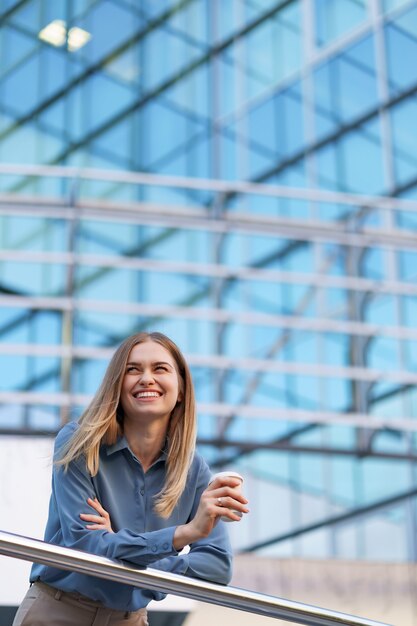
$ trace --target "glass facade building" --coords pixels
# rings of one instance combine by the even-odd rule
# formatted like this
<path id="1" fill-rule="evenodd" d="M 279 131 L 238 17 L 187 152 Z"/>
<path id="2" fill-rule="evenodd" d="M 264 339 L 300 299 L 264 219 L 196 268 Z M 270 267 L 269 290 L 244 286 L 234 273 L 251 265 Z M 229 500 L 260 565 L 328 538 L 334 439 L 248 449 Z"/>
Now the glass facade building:
<path id="1" fill-rule="evenodd" d="M 2 433 L 55 433 L 63 421 L 76 417 L 97 387 L 112 350 L 125 336 L 142 329 L 164 331 L 180 345 L 191 363 L 199 407 L 199 447 L 214 469 L 233 468 L 245 474 L 252 512 L 234 535 L 236 549 L 268 555 L 403 561 L 416 559 L 417 363 L 417 72 L 413 59 L 417 52 L 417 1 L 401 0 L 0 0 L 0 428 Z"/>

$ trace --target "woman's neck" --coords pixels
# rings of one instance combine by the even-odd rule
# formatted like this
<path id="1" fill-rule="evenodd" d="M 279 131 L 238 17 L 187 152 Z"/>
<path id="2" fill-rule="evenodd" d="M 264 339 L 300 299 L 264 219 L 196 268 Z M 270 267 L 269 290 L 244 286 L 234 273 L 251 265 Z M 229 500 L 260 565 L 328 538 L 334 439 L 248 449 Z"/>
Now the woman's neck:
<path id="1" fill-rule="evenodd" d="M 167 426 L 156 423 L 150 424 L 145 426 L 132 423 L 128 420 L 125 420 L 124 427 L 124 434 L 131 450 L 136 457 L 140 461 L 145 473 L 160 455 L 165 445 L 167 430 Z"/>

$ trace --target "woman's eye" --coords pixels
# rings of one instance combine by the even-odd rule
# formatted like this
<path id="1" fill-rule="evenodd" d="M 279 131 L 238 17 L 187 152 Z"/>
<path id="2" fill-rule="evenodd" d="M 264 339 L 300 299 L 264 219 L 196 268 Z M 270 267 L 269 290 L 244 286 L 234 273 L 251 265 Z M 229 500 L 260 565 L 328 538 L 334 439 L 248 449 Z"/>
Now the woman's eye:
<path id="1" fill-rule="evenodd" d="M 158 370 L 167 371 L 166 367 L 162 366 L 158 366 L 155 368 L 158 372 Z"/>
<path id="2" fill-rule="evenodd" d="M 129 373 L 137 371 L 137 368 L 133 366 L 129 366 L 131 367 L 128 367 L 126 371 L 128 372 L 126 373 Z"/>

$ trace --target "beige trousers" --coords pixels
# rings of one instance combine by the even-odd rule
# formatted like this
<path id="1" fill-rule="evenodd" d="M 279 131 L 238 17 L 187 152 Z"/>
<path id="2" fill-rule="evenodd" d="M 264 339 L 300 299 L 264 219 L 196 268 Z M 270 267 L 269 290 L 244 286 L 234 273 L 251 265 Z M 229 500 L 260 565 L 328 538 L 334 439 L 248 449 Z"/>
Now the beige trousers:
<path id="1" fill-rule="evenodd" d="M 119 611 L 105 608 L 101 603 L 90 600 L 80 594 L 63 592 L 38 581 L 31 586 L 17 612 L 12 626 L 148 626 L 147 613 L 146 609 L 132 612 Z"/>

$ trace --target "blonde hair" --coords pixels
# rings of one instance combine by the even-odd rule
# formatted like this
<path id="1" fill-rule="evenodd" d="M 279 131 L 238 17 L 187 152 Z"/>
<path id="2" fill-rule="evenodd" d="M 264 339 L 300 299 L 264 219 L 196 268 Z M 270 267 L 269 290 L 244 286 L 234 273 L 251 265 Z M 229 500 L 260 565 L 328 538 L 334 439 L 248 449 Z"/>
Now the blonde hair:
<path id="1" fill-rule="evenodd" d="M 167 470 L 164 486 L 156 498 L 154 509 L 156 513 L 165 518 L 169 517 L 185 488 L 188 473 L 195 449 L 196 435 L 196 415 L 194 389 L 190 371 L 182 353 L 173 341 L 160 332 L 141 332 L 129 337 L 118 347 L 109 364 L 101 384 L 90 404 L 79 419 L 79 427 L 69 441 L 57 463 L 67 468 L 70 462 L 84 454 L 87 468 L 93 477 L 97 474 L 99 467 L 99 451 L 102 444 L 113 445 L 123 433 L 123 411 L 120 401 L 122 384 L 130 352 L 135 345 L 149 341 L 157 342 L 164 347 L 174 359 L 179 380 L 180 393 L 179 400 L 171 414 L 167 435 Z"/>

